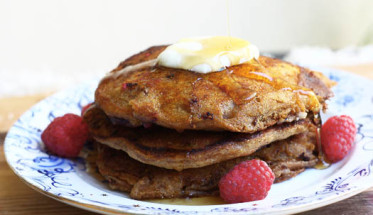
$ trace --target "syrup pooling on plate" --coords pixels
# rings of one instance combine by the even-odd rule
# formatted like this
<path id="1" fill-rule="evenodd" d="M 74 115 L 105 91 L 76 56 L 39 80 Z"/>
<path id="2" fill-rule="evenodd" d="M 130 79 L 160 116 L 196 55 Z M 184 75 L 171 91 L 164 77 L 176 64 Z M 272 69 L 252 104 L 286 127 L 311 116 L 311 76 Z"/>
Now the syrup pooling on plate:
<path id="1" fill-rule="evenodd" d="M 165 49 L 157 58 L 158 64 L 167 67 L 188 70 L 200 73 L 209 73 L 219 71 L 229 66 L 241 64 L 259 56 L 259 51 L 257 47 L 249 42 L 242 39 L 224 36 L 214 36 L 216 37 L 192 38 L 183 39 Z"/>
<path id="2" fill-rule="evenodd" d="M 226 204 L 220 197 L 214 196 L 208 196 L 207 197 L 203 197 L 183 198 L 165 199 L 161 199 L 147 200 L 150 202 L 163 204 L 178 205 L 217 205 Z"/>

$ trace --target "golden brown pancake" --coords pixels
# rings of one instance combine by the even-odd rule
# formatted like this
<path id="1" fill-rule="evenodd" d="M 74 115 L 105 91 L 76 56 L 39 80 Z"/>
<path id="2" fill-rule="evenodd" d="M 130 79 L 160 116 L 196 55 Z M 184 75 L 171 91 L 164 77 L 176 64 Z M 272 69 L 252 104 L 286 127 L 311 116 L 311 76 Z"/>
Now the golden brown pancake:
<path id="1" fill-rule="evenodd" d="M 218 193 L 217 181 L 235 165 L 245 160 L 257 158 L 267 162 L 275 174 L 275 181 L 279 182 L 295 176 L 308 167 L 314 166 L 318 162 L 316 146 L 317 130 L 320 126 L 319 111 L 326 108 L 325 101 L 333 95 L 329 88 L 335 84 L 321 74 L 283 61 L 263 56 L 243 64 L 232 66 L 218 72 L 202 74 L 184 70 L 157 66 L 155 59 L 167 46 L 156 46 L 134 55 L 123 62 L 101 81 L 95 93 L 95 104 L 85 112 L 84 119 L 88 124 L 91 135 L 97 143 L 98 156 L 97 163 L 100 172 L 108 181 L 111 188 L 130 192 L 131 197 L 137 199 L 168 198 L 214 195 Z"/>
<path id="2" fill-rule="evenodd" d="M 108 116 L 122 119 L 129 126 L 137 127 L 151 123 L 180 131 L 187 130 L 203 130 L 240 132 L 251 133 L 263 130 L 280 122 L 289 122 L 304 118 L 308 114 L 318 114 L 324 103 L 333 93 L 328 89 L 334 83 L 321 74 L 278 60 L 262 56 L 257 60 L 253 60 L 247 63 L 229 67 L 223 71 L 203 74 L 178 69 L 161 67 L 145 61 L 155 59 L 166 46 L 159 46 L 151 48 L 131 57 L 123 62 L 105 78 L 100 83 L 95 94 L 95 102 Z M 143 66 L 133 66 L 141 62 Z"/>
<path id="3" fill-rule="evenodd" d="M 97 144 L 98 152 L 97 165 L 100 173 L 108 180 L 109 186 L 113 189 L 125 191 L 130 193 L 131 198 L 138 199 L 174 198 L 218 195 L 218 183 L 221 177 L 225 175 L 233 166 L 243 161 L 256 158 L 261 159 L 267 162 L 275 174 L 275 182 L 279 182 L 294 177 L 308 167 L 314 166 L 318 160 L 314 153 L 315 149 L 314 142 L 315 137 L 313 133 L 304 133 L 292 137 L 285 140 L 279 141 L 265 147 L 250 156 L 240 157 L 200 168 L 188 169 L 182 171 L 178 171 L 161 168 L 139 162 L 131 158 L 124 152 L 120 150 L 116 150 L 102 144 Z"/>
<path id="4" fill-rule="evenodd" d="M 200 131 L 190 130 L 180 133 L 174 130 L 157 126 L 149 128 L 131 128 L 120 125 L 114 125 L 101 109 L 95 105 L 88 109 L 84 115 L 84 119 L 87 123 L 91 134 L 96 141 L 107 145 L 112 148 L 122 150 L 128 153 L 130 157 L 143 163 L 169 169 L 181 170 L 191 168 L 197 168 L 217 163 L 238 157 L 247 156 L 253 153 L 262 147 L 275 141 L 281 140 L 297 134 L 308 132 L 315 133 L 317 128 L 315 124 L 308 118 L 288 123 L 284 123 L 272 126 L 265 130 L 252 133 L 215 132 L 209 131 Z"/>

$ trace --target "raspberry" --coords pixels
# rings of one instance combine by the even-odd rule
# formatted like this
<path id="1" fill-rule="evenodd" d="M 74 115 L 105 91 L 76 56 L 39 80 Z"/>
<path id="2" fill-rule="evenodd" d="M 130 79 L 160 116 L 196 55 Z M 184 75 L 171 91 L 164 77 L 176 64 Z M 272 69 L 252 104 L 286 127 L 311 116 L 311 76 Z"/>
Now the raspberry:
<path id="1" fill-rule="evenodd" d="M 82 107 L 81 114 L 81 116 L 83 116 L 87 109 L 93 105 L 93 103 L 89 103 L 91 104 L 88 104 Z"/>
<path id="2" fill-rule="evenodd" d="M 228 203 L 235 203 L 252 201 L 264 199 L 267 195 L 275 179 L 275 175 L 269 167 L 265 161 L 259 160 L 254 159 L 254 160 L 245 161 L 237 165 L 220 180 L 219 183 L 220 196 Z"/>
<path id="3" fill-rule="evenodd" d="M 334 116 L 330 118 L 323 124 L 321 132 L 321 141 L 322 147 L 327 159 L 333 163 L 343 159 L 348 153 L 352 147 L 356 134 L 357 130 L 354 122 L 352 118 L 345 115 L 339 116 Z"/>
<path id="4" fill-rule="evenodd" d="M 84 144 L 87 140 L 89 135 L 88 131 L 88 127 L 86 123 L 84 123 L 81 117 L 77 115 L 73 114 L 65 114 L 64 116 L 55 118 L 47 127 L 42 133 L 41 138 L 45 145 L 48 150 L 57 155 L 63 157 L 75 157 L 78 155 Z"/>

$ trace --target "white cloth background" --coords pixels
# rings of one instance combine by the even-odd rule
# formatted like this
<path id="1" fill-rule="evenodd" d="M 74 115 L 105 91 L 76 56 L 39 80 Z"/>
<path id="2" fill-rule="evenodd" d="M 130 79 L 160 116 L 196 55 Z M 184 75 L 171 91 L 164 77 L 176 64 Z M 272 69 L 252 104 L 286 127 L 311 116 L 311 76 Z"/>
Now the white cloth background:
<path id="1" fill-rule="evenodd" d="M 229 7 L 230 34 L 250 41 L 257 45 L 262 52 L 286 52 L 292 48 L 305 45 L 326 47 L 336 49 L 357 45 L 364 41 L 369 41 L 366 37 L 369 26 L 373 26 L 373 1 L 369 0 L 260 0 L 156 0 L 114 0 L 110 1 L 100 0 L 0 0 L 0 97 L 38 93 L 58 89 L 81 82 L 87 79 L 100 77 L 115 67 L 123 59 L 151 45 L 171 43 L 183 37 L 211 35 L 228 35 L 227 12 Z"/>

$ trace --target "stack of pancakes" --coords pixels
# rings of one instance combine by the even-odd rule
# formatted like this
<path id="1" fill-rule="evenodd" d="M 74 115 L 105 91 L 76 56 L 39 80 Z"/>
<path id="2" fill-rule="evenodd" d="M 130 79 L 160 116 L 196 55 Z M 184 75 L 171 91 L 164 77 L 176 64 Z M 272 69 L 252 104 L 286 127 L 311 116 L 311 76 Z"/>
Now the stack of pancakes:
<path id="1" fill-rule="evenodd" d="M 221 71 L 205 74 L 178 69 L 162 67 L 156 64 L 156 58 L 167 46 L 157 46 L 148 49 L 125 60 L 101 81 L 95 93 L 95 103 L 84 113 L 84 118 L 97 145 L 97 164 L 99 171 L 109 182 L 110 187 L 130 193 L 131 198 L 140 199 L 169 198 L 218 195 L 218 183 L 221 177 L 237 164 L 243 161 L 253 159 L 261 159 L 267 162 L 275 174 L 275 182 L 286 180 L 315 165 L 318 161 L 318 129 L 321 125 L 319 112 L 326 107 L 325 101 L 333 95 L 329 88 L 335 83 L 319 73 L 275 59 L 261 56 L 246 63 L 229 67 Z"/>

